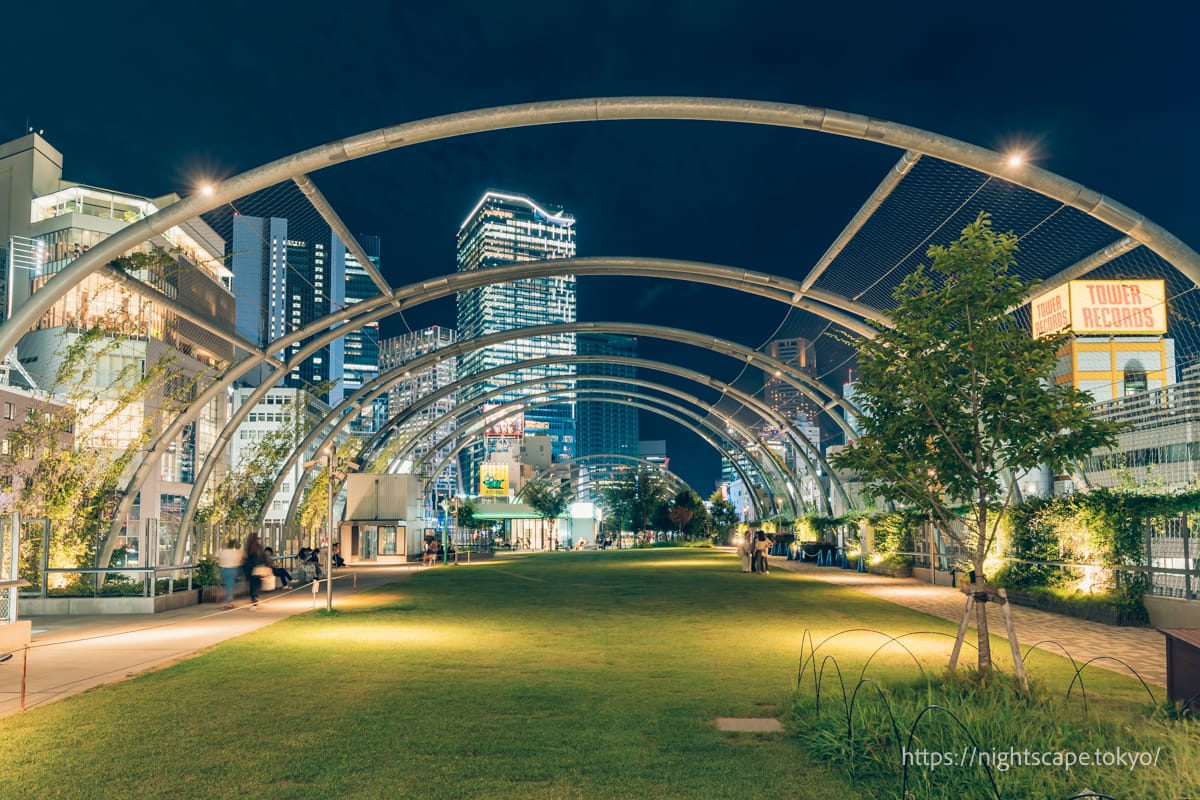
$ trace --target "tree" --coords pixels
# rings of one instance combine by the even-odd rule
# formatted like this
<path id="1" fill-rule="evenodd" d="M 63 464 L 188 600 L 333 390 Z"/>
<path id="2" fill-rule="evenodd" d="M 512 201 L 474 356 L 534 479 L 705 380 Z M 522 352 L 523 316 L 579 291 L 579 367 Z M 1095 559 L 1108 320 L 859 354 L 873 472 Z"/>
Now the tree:
<path id="1" fill-rule="evenodd" d="M 525 485 L 523 492 L 524 499 L 541 517 L 543 525 L 543 541 L 546 541 L 547 525 L 548 520 L 560 518 L 566 510 L 572 495 L 570 485 L 566 483 L 560 483 L 556 488 L 544 481 L 534 480 Z"/>
<path id="2" fill-rule="evenodd" d="M 290 398 L 282 410 L 287 419 L 286 424 L 267 432 L 253 443 L 242 459 L 206 496 L 204 503 L 199 506 L 195 517 L 197 524 L 227 525 L 232 524 L 255 525 L 261 516 L 265 505 L 272 499 L 269 495 L 278 471 L 305 433 L 304 411 Z"/>
<path id="3" fill-rule="evenodd" d="M 719 540 L 727 540 L 730 531 L 740 522 L 736 509 L 722 494 L 720 490 L 715 490 L 709 499 L 709 514 Z"/>
<path id="4" fill-rule="evenodd" d="M 1002 513 L 1016 496 L 1010 489 L 1014 476 L 1044 464 L 1057 473 L 1095 449 L 1113 445 L 1120 426 L 1094 419 L 1089 413 L 1090 395 L 1071 386 L 1054 384 L 1052 377 L 1065 333 L 1035 338 L 1007 312 L 1025 303 L 1033 287 L 1010 273 L 1018 247 L 1015 235 L 994 232 L 987 214 L 980 214 L 955 243 L 928 249 L 931 266 L 920 266 L 894 290 L 893 328 L 878 326 L 876 337 L 857 341 L 860 376 L 854 395 L 861 408 L 863 435 L 833 458 L 836 466 L 858 472 L 871 495 L 926 511 L 945 539 L 969 552 L 978 591 L 978 668 L 986 676 L 992 668 L 987 626 L 984 561 L 994 545 Z"/>
<path id="5" fill-rule="evenodd" d="M 656 507 L 668 497 L 666 485 L 659 470 L 640 469 L 635 472 L 623 473 L 600 491 L 600 502 L 606 510 L 608 516 L 620 519 L 622 524 L 635 533 L 639 533 L 647 528 L 652 519 Z"/>
<path id="6" fill-rule="evenodd" d="M 673 527 L 689 539 L 693 539 L 707 528 L 708 522 L 708 513 L 699 495 L 688 487 L 680 490 L 674 497 L 669 514 Z"/>

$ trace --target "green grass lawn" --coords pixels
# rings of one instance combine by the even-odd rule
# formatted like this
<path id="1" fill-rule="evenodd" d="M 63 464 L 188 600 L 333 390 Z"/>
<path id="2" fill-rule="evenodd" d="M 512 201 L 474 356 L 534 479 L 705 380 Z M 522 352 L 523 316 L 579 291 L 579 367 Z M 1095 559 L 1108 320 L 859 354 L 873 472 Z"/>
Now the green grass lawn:
<path id="1" fill-rule="evenodd" d="M 0 721 L 0 798 L 841 798 L 865 796 L 847 771 L 814 763 L 795 734 L 725 734 L 714 727 L 715 717 L 777 717 L 791 723 L 802 632 L 811 628 L 817 639 L 850 627 L 953 631 L 953 624 L 777 569 L 769 576 L 743 575 L 735 556 L 715 551 L 674 548 L 623 552 L 542 554 L 425 571 L 408 582 L 342 602 L 338 611 L 298 616 L 218 646 L 194 659 Z M 1140 685 L 1119 676 L 1095 672 L 1087 687 L 1117 703 L 1139 703 Z M 1039 656 L 1036 669 L 1047 683 L 1069 682 L 1069 664 L 1049 655 Z M 915 646 L 931 671 L 943 665 L 950 639 Z M 872 669 L 882 676 L 911 673 L 905 657 L 884 653 Z M 864 637 L 845 637 L 845 658 L 875 649 Z"/>

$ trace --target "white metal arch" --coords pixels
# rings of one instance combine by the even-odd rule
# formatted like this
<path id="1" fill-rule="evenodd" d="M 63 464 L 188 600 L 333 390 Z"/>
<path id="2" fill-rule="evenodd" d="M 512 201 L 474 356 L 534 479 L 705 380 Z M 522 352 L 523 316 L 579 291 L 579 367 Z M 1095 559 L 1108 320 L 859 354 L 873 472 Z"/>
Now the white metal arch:
<path id="1" fill-rule="evenodd" d="M 554 101 L 477 110 L 401 124 L 336 141 L 279 159 L 218 184 L 210 194 L 190 197 L 165 208 L 101 242 L 62 270 L 18 309 L 0 329 L 0 353 L 7 353 L 53 304 L 86 277 L 130 249 L 199 214 L 283 180 L 294 180 L 327 166 L 410 145 L 474 133 L 533 125 L 606 120 L 653 119 L 693 119 L 798 128 L 873 141 L 952 162 L 1011 182 L 1082 211 L 1130 237 L 1165 259 L 1196 285 L 1200 285 L 1200 255 L 1163 228 L 1129 208 L 1082 185 L 1030 165 L 1011 167 L 1001 154 L 940 135 L 883 120 L 816 107 L 757 101 L 671 97 L 632 97 Z"/>
<path id="2" fill-rule="evenodd" d="M 606 398 L 605 394 L 637 397 L 646 403 L 656 403 L 690 419 L 696 425 L 703 427 L 719 439 L 729 439 L 755 467 L 770 491 L 771 483 L 767 473 L 774 473 L 783 483 L 782 490 L 796 513 L 795 500 L 786 493 L 790 470 L 772 458 L 757 459 L 743 443 L 727 436 L 728 431 L 722 429 L 722 423 L 752 443 L 754 439 L 750 431 L 734 420 L 715 421 L 704 414 L 660 397 L 643 392 L 640 388 L 653 388 L 706 409 L 707 405 L 695 398 L 663 385 L 642 379 L 627 379 L 631 385 L 640 389 L 617 389 L 609 387 L 589 387 L 566 390 L 558 389 L 532 393 L 497 404 L 500 410 L 508 406 L 518 407 L 524 404 L 539 402 L 541 398 L 557 398 L 558 403 L 573 396 L 601 401 L 608 399 L 619 404 L 621 397 Z M 444 422 L 444 417 L 432 421 L 412 438 L 409 444 L 391 458 L 391 464 L 404 460 L 415 445 L 433 435 Z M 501 387 L 476 400 L 484 403 L 512 391 L 543 383 L 541 378 Z M 413 470 L 448 443 L 445 439 L 437 443 L 414 463 Z M 612 383 L 611 376 L 585 376 L 573 379 L 575 383 L 587 382 Z M 447 414 L 457 422 L 459 418 L 479 411 L 478 405 L 463 409 L 461 414 Z M 728 456 L 730 452 L 728 448 L 719 448 L 722 454 Z M 797 475 L 790 475 L 798 486 Z M 454 432 L 445 438 L 457 438 Z"/>
<path id="3" fill-rule="evenodd" d="M 719 443 L 708 435 L 703 428 L 698 427 L 666 410 L 645 404 L 637 400 L 619 401 L 637 407 L 671 420 L 694 433 L 718 451 L 728 454 Z M 475 431 L 456 446 L 434 469 L 434 475 L 439 474 L 452 459 L 456 458 L 460 451 L 474 440 L 475 436 L 479 431 Z M 534 408 L 561 403 L 561 398 L 548 401 L 522 404 L 522 408 L 501 409 L 496 418 L 501 420 L 521 412 L 523 409 Z M 755 485 L 750 478 L 734 458 L 730 458 L 730 463 L 749 488 Z M 756 493 L 751 492 L 751 498 L 757 513 L 761 514 L 763 510 L 760 500 Z M 606 402 L 601 397 L 598 402 Z M 748 460 L 752 457 L 747 453 Z"/>

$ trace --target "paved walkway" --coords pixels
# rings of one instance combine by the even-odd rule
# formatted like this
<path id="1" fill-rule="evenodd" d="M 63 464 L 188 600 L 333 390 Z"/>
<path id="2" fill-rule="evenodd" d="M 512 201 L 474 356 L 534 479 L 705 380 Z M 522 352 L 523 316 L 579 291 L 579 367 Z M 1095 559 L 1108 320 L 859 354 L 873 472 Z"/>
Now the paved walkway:
<path id="1" fill-rule="evenodd" d="M 1129 664 L 1149 683 L 1162 687 L 1166 686 L 1165 643 L 1163 635 L 1154 629 L 1113 626 L 1014 605 L 1012 610 L 1022 654 L 1032 645 L 1045 640 L 1058 641 L 1079 664 L 1100 656 L 1119 659 Z M 895 578 L 830 567 L 819 567 L 810 562 L 790 561 L 780 557 L 771 557 L 770 564 L 773 569 L 785 569 L 827 582 L 845 586 L 872 596 L 957 623 L 961 622 L 965 599 L 958 588 L 931 585 L 911 578 Z M 1003 636 L 1005 630 L 1002 610 L 995 604 L 989 604 L 989 631 Z M 1093 665 L 1129 675 L 1121 665 L 1105 659 Z M 1061 655 L 1061 651 L 1052 645 L 1045 645 L 1042 649 Z"/>
<path id="2" fill-rule="evenodd" d="M 220 604 L 201 604 L 156 614 L 50 616 L 30 616 L 33 632 L 25 668 L 25 709 L 31 708 L 185 658 L 218 643 L 255 630 L 284 618 L 326 606 L 325 584 L 321 582 L 317 596 L 312 593 L 313 584 L 262 594 L 258 609 L 250 610 L 247 599 L 239 599 L 234 610 L 223 610 Z M 334 608 L 358 591 L 405 579 L 421 567 L 410 565 L 360 567 L 336 570 L 334 584 Z M 23 653 L 17 652 L 11 660 L 0 665 L 0 717 L 20 711 Z"/>

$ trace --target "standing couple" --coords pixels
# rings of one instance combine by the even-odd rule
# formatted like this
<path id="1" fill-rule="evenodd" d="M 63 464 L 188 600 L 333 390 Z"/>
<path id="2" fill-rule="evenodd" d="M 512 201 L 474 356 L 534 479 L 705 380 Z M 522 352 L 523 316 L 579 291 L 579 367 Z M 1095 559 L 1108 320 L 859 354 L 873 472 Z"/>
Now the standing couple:
<path id="1" fill-rule="evenodd" d="M 743 573 L 754 572 L 758 574 L 769 574 L 769 566 L 767 558 L 767 553 L 773 543 L 773 539 L 761 530 L 747 532 L 738 551 L 742 561 Z"/>

